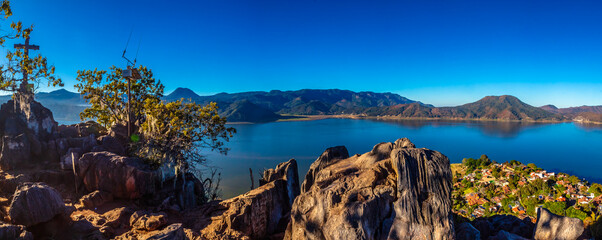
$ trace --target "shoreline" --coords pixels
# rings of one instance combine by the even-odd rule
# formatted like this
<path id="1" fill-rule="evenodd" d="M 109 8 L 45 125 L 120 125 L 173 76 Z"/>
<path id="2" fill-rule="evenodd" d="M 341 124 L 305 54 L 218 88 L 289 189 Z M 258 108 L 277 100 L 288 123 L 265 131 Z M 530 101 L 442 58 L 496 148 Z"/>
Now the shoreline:
<path id="1" fill-rule="evenodd" d="M 572 122 L 576 123 L 576 121 L 570 120 L 531 120 L 525 119 L 521 120 L 499 119 L 466 118 L 436 118 L 414 117 L 381 116 L 369 116 L 350 114 L 337 114 L 335 115 L 284 115 L 282 116 L 292 117 L 294 118 L 279 119 L 273 122 L 301 121 L 307 121 L 327 119 L 355 119 L 378 120 L 414 120 L 437 121 L 464 121 L 487 122 L 503 122 L 526 123 L 565 123 Z M 598 124 L 602 124 L 602 123 L 592 122 L 587 122 L 589 123 Z"/>

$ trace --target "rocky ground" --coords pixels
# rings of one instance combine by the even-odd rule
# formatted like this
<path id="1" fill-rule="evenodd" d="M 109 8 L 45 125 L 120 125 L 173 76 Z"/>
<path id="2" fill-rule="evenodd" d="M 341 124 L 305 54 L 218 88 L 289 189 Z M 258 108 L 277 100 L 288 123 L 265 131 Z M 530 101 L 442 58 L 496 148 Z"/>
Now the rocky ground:
<path id="1" fill-rule="evenodd" d="M 302 185 L 299 181 L 296 161 L 292 159 L 264 172 L 259 187 L 235 198 L 206 202 L 202 182 L 192 175 L 175 177 L 169 169 L 151 169 L 140 159 L 124 156 L 126 142 L 123 126 L 116 126 L 107 130 L 92 122 L 68 126 L 58 126 L 52 118 L 52 113 L 35 101 L 22 96 L 18 96 L 2 106 L 0 112 L 0 135 L 2 139 L 0 159 L 0 214 L 3 223 L 0 227 L 0 239 L 482 239 L 577 239 L 583 233 L 583 225 L 580 220 L 556 216 L 541 208 L 535 225 L 524 226 L 513 218 L 501 217 L 473 222 L 456 222 L 451 210 L 452 177 L 448 158 L 439 152 L 423 148 L 417 148 L 407 139 L 378 144 L 368 153 L 349 156 L 347 149 L 341 146 L 327 149 L 311 166 Z"/>

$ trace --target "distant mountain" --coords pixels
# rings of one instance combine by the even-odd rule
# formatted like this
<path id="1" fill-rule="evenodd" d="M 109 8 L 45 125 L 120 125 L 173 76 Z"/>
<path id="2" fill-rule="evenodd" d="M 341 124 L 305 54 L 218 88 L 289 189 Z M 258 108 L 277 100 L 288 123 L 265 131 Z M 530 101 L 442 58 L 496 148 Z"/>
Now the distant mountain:
<path id="1" fill-rule="evenodd" d="M 540 107 L 540 108 L 550 112 L 574 116 L 578 115 L 580 113 L 595 113 L 602 114 L 602 106 L 582 106 L 578 107 L 560 108 L 556 108 L 555 106 L 551 105 L 547 105 Z"/>
<path id="2" fill-rule="evenodd" d="M 247 100 L 241 100 L 231 104 L 225 109 L 223 110 L 221 114 L 227 117 L 229 122 L 269 122 L 278 120 L 281 116 L 270 111 Z"/>
<path id="3" fill-rule="evenodd" d="M 295 91 L 281 91 L 275 90 L 268 92 L 259 91 L 253 92 L 245 92 L 229 94 L 227 93 L 221 93 L 209 96 L 199 96 L 189 89 L 179 88 L 163 98 L 168 101 L 174 101 L 182 98 L 191 100 L 201 104 L 205 104 L 209 102 L 216 102 L 221 109 L 220 113 L 225 116 L 231 121 L 238 118 L 231 115 L 234 111 L 226 111 L 244 106 L 245 108 L 260 107 L 262 112 L 261 116 L 265 116 L 265 119 L 254 119 L 266 121 L 274 116 L 267 114 L 266 110 L 274 114 L 315 115 L 350 114 L 372 107 L 381 107 L 414 103 L 424 106 L 430 106 L 408 99 L 397 94 L 391 93 L 355 92 L 346 90 L 332 89 L 322 90 L 306 89 Z M 244 100 L 249 101 L 243 105 L 239 104 L 234 106 L 231 105 Z M 256 106 L 248 105 L 250 103 Z"/>
<path id="4" fill-rule="evenodd" d="M 200 100 L 200 96 L 198 95 L 193 91 L 187 88 L 183 88 L 179 87 L 180 88 L 177 88 L 171 93 L 163 98 L 164 100 L 169 101 L 176 101 L 183 98 L 186 99 L 191 99 L 194 101 Z"/>
<path id="5" fill-rule="evenodd" d="M 384 116 L 404 118 L 425 118 L 510 120 L 545 121 L 557 121 L 575 119 L 580 115 L 584 119 L 598 120 L 598 116 L 593 114 L 581 114 L 587 112 L 602 114 L 602 106 L 585 106 L 569 108 L 557 108 L 551 104 L 537 108 L 527 104 L 512 96 L 491 96 L 485 97 L 476 102 L 454 107 L 438 107 L 411 100 L 394 93 L 356 92 L 345 90 L 332 89 L 322 90 L 306 89 L 295 91 L 282 91 L 274 90 L 267 92 L 262 91 L 234 93 L 223 93 L 207 96 L 200 96 L 190 89 L 184 88 L 178 88 L 162 98 L 167 101 L 174 101 L 182 98 L 191 100 L 200 104 L 206 104 L 213 101 L 217 103 L 220 108 L 219 112 L 222 116 L 226 116 L 230 122 L 268 122 L 287 117 L 281 115 L 324 115 L 347 114 L 366 116 Z M 56 120 L 63 123 L 67 123 L 79 121 L 79 113 L 85 109 L 88 105 L 79 94 L 60 89 L 52 92 L 43 92 L 36 94 L 36 99 L 52 111 Z M 0 103 L 8 101 L 11 97 L 7 95 L 0 97 Z"/>
<path id="6" fill-rule="evenodd" d="M 523 102 L 513 96 L 506 95 L 502 96 L 487 96 L 476 102 L 454 107 L 434 107 L 416 104 L 416 103 L 385 107 L 369 108 L 360 113 L 370 116 L 393 116 L 405 118 L 436 118 L 459 119 L 515 120 L 531 120 L 535 121 L 544 120 L 549 120 L 556 121 L 566 119 L 561 115 L 549 112 L 540 108 L 534 107 Z"/>

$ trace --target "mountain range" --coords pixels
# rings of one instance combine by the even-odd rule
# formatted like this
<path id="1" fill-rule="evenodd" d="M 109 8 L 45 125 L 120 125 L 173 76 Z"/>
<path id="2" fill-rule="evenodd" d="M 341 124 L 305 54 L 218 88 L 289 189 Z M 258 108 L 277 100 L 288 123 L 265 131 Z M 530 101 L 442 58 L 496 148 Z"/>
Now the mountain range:
<path id="1" fill-rule="evenodd" d="M 513 96 L 506 95 L 500 96 L 487 96 L 475 102 L 453 107 L 438 107 L 409 99 L 394 93 L 356 92 L 347 90 L 331 89 L 322 90 L 308 89 L 293 91 L 284 91 L 274 90 L 267 92 L 261 91 L 234 93 L 223 93 L 207 96 L 200 96 L 190 89 L 184 88 L 178 88 L 162 98 L 166 101 L 173 101 L 183 99 L 201 104 L 216 102 L 220 108 L 219 112 L 222 116 L 226 116 L 230 122 L 269 122 L 285 118 L 293 118 L 299 115 L 346 115 L 370 117 L 439 119 L 511 120 L 516 121 L 563 121 L 575 119 L 601 119 L 602 113 L 602 106 L 587 106 L 564 108 L 557 108 L 552 105 L 535 107 L 525 103 Z M 89 106 L 78 93 L 61 89 L 57 91 L 36 93 L 36 100 L 53 111 L 55 119 L 60 122 L 69 123 L 79 121 L 78 113 Z M 10 95 L 0 96 L 0 102 L 5 102 L 10 99 Z"/>

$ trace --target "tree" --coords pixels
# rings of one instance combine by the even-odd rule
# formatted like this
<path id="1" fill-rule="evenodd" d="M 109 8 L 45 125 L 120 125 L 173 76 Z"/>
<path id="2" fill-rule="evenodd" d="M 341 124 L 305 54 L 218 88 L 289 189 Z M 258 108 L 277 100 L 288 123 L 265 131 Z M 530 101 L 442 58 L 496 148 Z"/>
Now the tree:
<path id="1" fill-rule="evenodd" d="M 127 80 L 122 77 L 122 69 L 112 66 L 109 72 L 102 70 L 82 70 L 78 71 L 76 80 L 80 82 L 74 86 L 83 96 L 83 97 L 91 106 L 80 113 L 81 120 L 90 119 L 94 119 L 107 128 L 115 124 L 120 124 L 125 125 L 127 122 Z M 154 78 L 151 70 L 141 65 L 138 69 L 142 79 L 131 79 L 131 121 L 136 129 L 144 122 L 144 105 L 146 101 L 158 102 L 163 95 L 164 86 L 159 81 Z"/>
<path id="2" fill-rule="evenodd" d="M 589 193 L 593 193 L 596 197 L 600 196 L 602 193 L 602 185 L 597 183 L 593 183 L 589 188 L 588 191 Z"/>
<path id="3" fill-rule="evenodd" d="M 26 54 L 26 49 L 17 49 L 13 51 L 7 51 L 6 57 L 9 62 L 5 65 L 0 66 L 0 90 L 15 92 L 20 89 L 25 91 L 32 92 L 39 87 L 41 83 L 46 82 L 48 86 L 63 86 L 62 80 L 54 75 L 55 69 L 53 65 L 48 64 L 47 58 L 39 54 L 33 57 L 29 54 Z M 28 28 L 23 28 L 22 22 L 12 22 L 10 26 L 13 31 L 1 36 L 0 37 L 0 46 L 4 46 L 6 39 L 13 39 L 17 38 L 28 39 L 33 29 L 33 25 Z M 7 18 L 12 16 L 12 12 L 9 1 L 4 0 L 0 6 L 0 12 Z M 30 88 L 29 83 L 33 83 L 33 87 Z"/>
<path id="4" fill-rule="evenodd" d="M 183 181 L 186 173 L 199 167 L 205 160 L 202 149 L 216 150 L 223 154 L 227 153 L 228 149 L 224 147 L 224 142 L 229 140 L 235 132 L 234 128 L 226 127 L 226 118 L 218 115 L 218 106 L 214 103 L 202 106 L 193 102 L 187 103 L 183 99 L 167 103 L 160 100 L 163 95 L 164 86 L 154 78 L 151 70 L 140 65 L 139 69 L 141 79 L 131 79 L 131 121 L 133 125 L 133 133 L 140 138 L 132 137 L 129 146 L 129 153 L 145 159 L 151 165 L 155 167 L 165 166 L 174 169 L 177 177 L 181 176 Z M 76 80 L 80 82 L 74 86 L 91 106 L 83 111 L 79 116 L 83 119 L 95 119 L 104 126 L 108 127 L 114 124 L 125 124 L 127 120 L 127 81 L 122 76 L 122 69 L 112 66 L 109 72 L 102 70 L 85 70 L 79 71 Z M 186 186 L 184 180 L 182 186 Z"/>
<path id="5" fill-rule="evenodd" d="M 234 128 L 225 126 L 226 118 L 218 116 L 216 103 L 212 103 L 202 106 L 193 102 L 185 103 L 183 99 L 173 102 L 166 103 L 155 99 L 147 99 L 144 106 L 144 113 L 146 120 L 141 126 L 140 132 L 143 138 L 137 153 L 156 165 L 172 164 L 176 166 L 176 171 L 186 172 L 190 168 L 195 168 L 206 160 L 201 153 L 202 149 L 216 150 L 226 155 L 228 149 L 224 147 L 223 141 L 227 141 L 236 132 Z"/>

